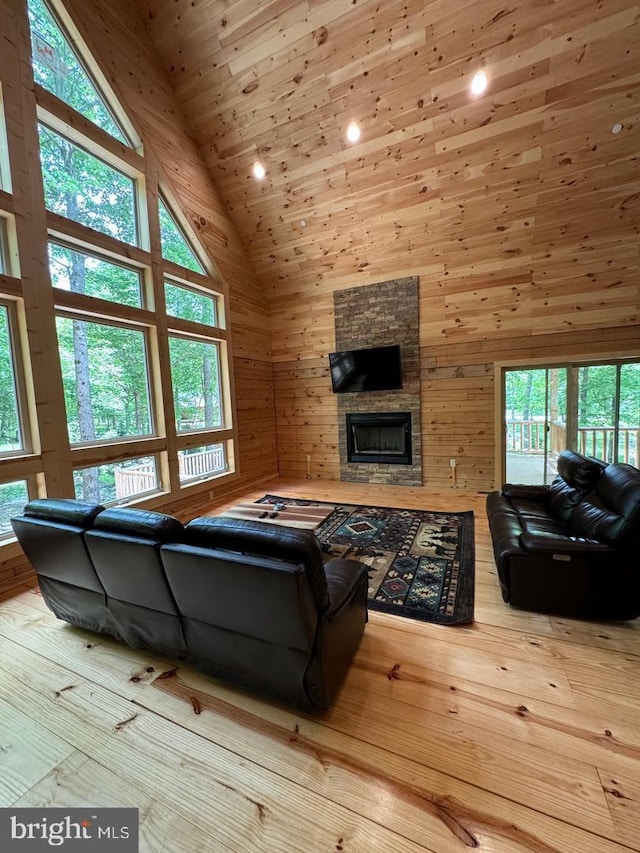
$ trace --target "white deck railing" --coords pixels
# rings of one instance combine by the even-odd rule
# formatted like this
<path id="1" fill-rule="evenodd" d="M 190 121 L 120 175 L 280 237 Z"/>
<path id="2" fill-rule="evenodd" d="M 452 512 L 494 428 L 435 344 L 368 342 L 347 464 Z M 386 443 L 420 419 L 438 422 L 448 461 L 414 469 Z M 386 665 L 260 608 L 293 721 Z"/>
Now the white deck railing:
<path id="1" fill-rule="evenodd" d="M 528 420 L 506 422 L 506 452 L 518 453 L 537 454 L 544 454 L 546 426 L 544 422 Z M 614 458 L 615 427 L 605 426 L 606 427 L 578 428 L 577 445 L 578 452 L 605 460 Z M 618 428 L 618 460 L 637 466 L 639 461 L 640 439 L 640 428 Z M 548 450 L 551 455 L 555 455 L 566 447 L 566 428 L 564 424 L 553 423 L 549 425 L 550 438 Z"/>
<path id="2" fill-rule="evenodd" d="M 226 466 L 224 450 L 224 446 L 220 444 L 199 452 L 187 453 L 183 451 L 178 454 L 180 480 L 188 480 L 224 471 Z M 157 489 L 157 477 L 154 465 L 144 465 L 144 466 L 125 468 L 114 466 L 116 499 L 120 500 Z"/>
<path id="3" fill-rule="evenodd" d="M 157 476 L 154 466 L 141 466 L 138 468 L 121 468 L 116 465 L 114 468 L 116 500 L 119 500 L 139 494 L 157 489 Z"/>
<path id="4" fill-rule="evenodd" d="M 225 464 L 224 449 L 222 444 L 220 444 L 196 453 L 186 453 L 182 452 L 178 454 L 179 468 L 181 479 L 188 479 L 225 470 Z"/>

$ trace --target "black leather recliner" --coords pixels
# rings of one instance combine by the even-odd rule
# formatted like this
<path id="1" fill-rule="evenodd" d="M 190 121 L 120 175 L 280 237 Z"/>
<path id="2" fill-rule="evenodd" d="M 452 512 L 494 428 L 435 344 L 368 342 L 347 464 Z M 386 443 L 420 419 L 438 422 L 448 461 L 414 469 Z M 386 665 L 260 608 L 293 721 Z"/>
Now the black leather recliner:
<path id="1" fill-rule="evenodd" d="M 567 450 L 558 454 L 558 474 L 550 486 L 505 485 L 500 492 L 491 492 L 487 498 L 487 512 L 503 599 L 514 606 L 528 610 L 581 618 L 627 620 L 640 616 L 640 470 L 621 462 L 610 464 Z"/>
<path id="2" fill-rule="evenodd" d="M 167 655 L 183 659 L 188 657 L 180 614 L 166 579 L 161 556 L 161 545 L 180 539 L 184 534 L 184 527 L 176 518 L 162 514 L 127 508 L 110 508 L 98 513 L 91 528 L 85 534 L 86 545 L 96 571 L 107 597 L 107 606 L 115 628 L 112 633 L 132 647 L 138 649 L 150 648 Z"/>
<path id="3" fill-rule="evenodd" d="M 333 701 L 359 644 L 367 618 L 367 566 L 356 561 L 333 559 L 325 564 L 314 532 L 227 518 L 200 518 L 184 526 L 171 516 L 136 509 L 103 507 L 64 499 L 38 499 L 28 504 L 20 517 L 12 519 L 13 528 L 38 577 L 45 601 L 58 618 L 88 629 L 112 635 L 138 649 L 148 648 L 192 664 L 209 674 L 302 708 L 326 708 Z"/>
<path id="4" fill-rule="evenodd" d="M 92 527 L 96 517 L 104 508 L 98 505 L 67 499 L 38 499 L 26 505 L 22 516 L 11 519 L 12 526 L 27 558 L 36 571 L 44 600 L 58 618 L 93 631 L 117 635 L 115 624 L 107 605 L 106 593 L 87 550 L 84 533 Z"/>
<path id="5" fill-rule="evenodd" d="M 312 531 L 224 518 L 200 518 L 186 524 L 184 541 L 163 545 L 161 551 L 169 583 L 182 615 L 186 641 L 195 664 L 205 672 L 269 693 L 293 705 L 327 707 L 341 683 L 364 630 L 366 618 L 367 586 L 366 565 L 336 558 L 324 565 L 319 544 Z"/>

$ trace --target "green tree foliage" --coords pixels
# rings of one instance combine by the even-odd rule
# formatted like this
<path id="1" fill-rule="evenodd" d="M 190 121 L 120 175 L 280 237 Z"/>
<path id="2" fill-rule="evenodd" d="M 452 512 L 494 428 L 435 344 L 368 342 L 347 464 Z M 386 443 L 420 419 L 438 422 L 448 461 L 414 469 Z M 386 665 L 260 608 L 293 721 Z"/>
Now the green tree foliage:
<path id="1" fill-rule="evenodd" d="M 165 290 L 166 310 L 169 315 L 209 325 L 216 325 L 217 321 L 216 303 L 213 297 L 202 294 L 190 289 L 178 286 L 169 282 L 165 282 Z"/>
<path id="2" fill-rule="evenodd" d="M 616 365 L 585 365 L 578 369 L 579 426 L 600 426 L 613 427 L 615 419 L 616 383 Z M 521 420 L 540 419 L 545 417 L 546 383 L 546 369 L 533 369 L 508 372 L 506 404 L 508 419 Z M 620 365 L 620 426 L 635 427 L 640 426 L 640 362 Z M 566 398 L 566 369 L 557 369 L 557 395 L 561 402 Z M 551 391 L 548 402 L 551 408 Z"/>
<path id="3" fill-rule="evenodd" d="M 87 322 L 60 317 L 56 320 L 70 439 L 72 443 L 122 437 L 147 435 L 152 432 L 148 388 L 146 352 L 144 334 L 136 330 L 92 322 Z M 91 419 L 83 420 L 78 401 L 84 391 L 79 386 L 80 382 L 88 383 Z M 86 343 L 85 363 L 79 380 L 78 365 L 78 331 Z"/>
<path id="4" fill-rule="evenodd" d="M 627 426 L 640 426 L 640 363 L 636 362 L 622 365 L 621 370 L 621 378 L 620 385 L 621 389 L 620 398 L 620 419 L 623 424 Z"/>
<path id="5" fill-rule="evenodd" d="M 159 216 L 161 235 L 162 254 L 164 258 L 182 266 L 203 274 L 204 270 L 195 253 L 173 217 L 164 201 L 160 197 L 159 202 Z"/>
<path id="6" fill-rule="evenodd" d="M 507 419 L 512 420 L 540 420 L 546 417 L 555 417 L 555 412 L 560 408 L 560 416 L 564 413 L 566 394 L 566 370 L 562 369 L 549 371 L 549 395 L 547 399 L 547 369 L 532 369 L 519 371 L 509 371 L 507 375 L 506 397 Z"/>
<path id="7" fill-rule="evenodd" d="M 28 0 L 28 7 L 31 31 L 33 66 L 35 81 L 71 106 L 106 132 L 126 144 L 130 144 L 99 92 L 96 86 L 50 12 L 43 0 Z"/>
<path id="8" fill-rule="evenodd" d="M 79 266 L 83 268 L 83 292 L 88 295 L 136 307 L 142 307 L 141 284 L 140 275 L 137 271 L 96 257 L 75 249 L 52 242 L 49 246 L 49 258 L 51 279 L 54 286 L 67 290 L 77 289 L 80 284 L 77 280 Z"/>
<path id="9" fill-rule="evenodd" d="M 176 418 L 176 428 L 180 431 L 185 431 L 203 428 L 214 428 L 222 425 L 220 400 L 218 392 L 219 376 L 218 349 L 216 345 L 183 338 L 171 337 L 169 341 L 172 380 Z"/>
<path id="10" fill-rule="evenodd" d="M 135 183 L 132 179 L 75 145 L 44 125 L 39 125 L 40 152 L 43 170 L 45 201 L 47 208 L 52 211 L 124 242 L 132 244 L 138 244 L 138 230 L 136 218 Z"/>
<path id="11" fill-rule="evenodd" d="M 12 528 L 10 522 L 10 518 L 21 513 L 25 505 L 29 500 L 25 481 L 16 481 L 0 484 L 0 537 L 12 532 Z"/>
<path id="12" fill-rule="evenodd" d="M 0 451 L 14 451 L 21 448 L 15 377 L 10 338 L 8 311 L 5 306 L 0 305 Z"/>
<path id="13" fill-rule="evenodd" d="M 579 368 L 579 426 L 613 426 L 615 422 L 616 390 L 616 369 L 614 365 L 591 365 Z"/>
<path id="14" fill-rule="evenodd" d="M 5 220 L 0 217 L 0 273 L 6 273 L 11 271 L 8 269 L 7 250 L 7 244 Z M 0 161 L 0 189 L 6 188 L 3 186 L 2 165 Z"/>
<path id="15" fill-rule="evenodd" d="M 624 364 L 583 365 L 575 370 L 577 386 L 577 425 L 588 442 L 587 452 L 610 461 L 615 458 L 614 431 L 616 427 L 620 430 L 618 458 L 637 463 L 639 450 L 637 436 L 640 425 L 640 362 Z M 506 422 L 533 421 L 543 422 L 546 417 L 549 422 L 564 423 L 566 419 L 567 381 L 568 368 L 508 371 L 506 387 Z M 547 371 L 549 380 L 547 387 Z"/>
<path id="16" fill-rule="evenodd" d="M 44 126 L 40 126 L 40 143 L 45 199 L 48 208 L 62 215 L 128 242 L 135 242 L 137 231 L 135 216 L 135 199 L 133 182 L 129 179 Z M 67 322 L 71 325 L 74 375 L 72 383 L 63 369 L 69 353 L 64 351 L 64 343 L 60 348 L 65 388 L 70 441 L 92 441 L 101 436 L 101 429 L 96 430 L 95 417 L 100 418 L 99 403 L 97 412 L 92 397 L 100 392 L 95 388 L 90 363 L 90 347 L 98 344 L 98 352 L 104 355 L 119 350 L 117 342 L 111 347 L 100 348 L 100 343 L 88 339 L 88 330 L 96 325 L 75 320 Z M 68 252 L 66 272 L 69 290 L 86 295 L 88 256 L 77 252 Z M 82 474 L 84 482 L 82 498 L 98 502 L 99 498 L 99 483 L 94 469 L 86 469 Z M 61 280 L 61 249 L 51 253 L 55 262 L 51 268 L 52 281 Z M 99 372 L 101 385 L 111 365 L 105 363 Z M 75 400 L 68 398 L 72 387 Z M 114 335 L 118 330 L 114 327 L 109 327 Z M 66 321 L 61 321 L 64 332 Z"/>

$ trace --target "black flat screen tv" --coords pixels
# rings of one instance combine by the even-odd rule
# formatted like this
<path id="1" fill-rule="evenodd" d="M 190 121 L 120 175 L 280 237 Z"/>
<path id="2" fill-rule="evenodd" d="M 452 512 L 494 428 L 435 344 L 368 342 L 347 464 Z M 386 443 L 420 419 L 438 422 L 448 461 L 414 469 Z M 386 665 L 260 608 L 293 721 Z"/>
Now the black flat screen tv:
<path id="1" fill-rule="evenodd" d="M 399 345 L 386 346 L 329 353 L 329 362 L 333 393 L 349 393 L 363 391 L 394 390 L 402 388 L 402 377 L 400 351 Z"/>

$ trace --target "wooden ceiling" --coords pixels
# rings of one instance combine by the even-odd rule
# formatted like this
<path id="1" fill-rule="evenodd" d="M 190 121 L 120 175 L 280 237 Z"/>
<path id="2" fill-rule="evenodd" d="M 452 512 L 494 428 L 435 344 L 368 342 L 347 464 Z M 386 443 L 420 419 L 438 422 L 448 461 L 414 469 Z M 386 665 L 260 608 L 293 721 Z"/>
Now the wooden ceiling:
<path id="1" fill-rule="evenodd" d="M 176 91 L 187 122 L 267 293 L 282 298 L 331 283 L 333 287 L 410 274 L 439 279 L 451 272 L 473 276 L 478 269 L 522 272 L 542 286 L 570 274 L 584 257 L 599 258 L 600 272 L 622 255 L 638 270 L 637 238 L 640 221 L 639 114 L 640 104 L 640 6 L 625 0 L 335 0 L 137 0 L 156 51 Z M 484 67 L 490 80 L 487 94 L 474 98 L 469 91 L 472 75 Z M 353 146 L 345 140 L 346 125 L 355 118 L 362 125 L 362 140 Z M 254 160 L 262 160 L 268 175 L 260 184 L 250 175 Z M 563 245 L 562 265 L 552 259 L 559 242 Z"/>

